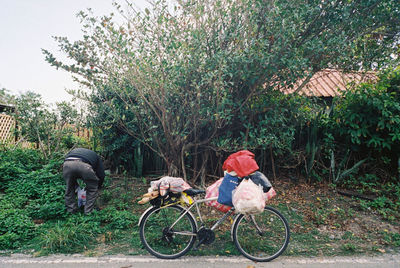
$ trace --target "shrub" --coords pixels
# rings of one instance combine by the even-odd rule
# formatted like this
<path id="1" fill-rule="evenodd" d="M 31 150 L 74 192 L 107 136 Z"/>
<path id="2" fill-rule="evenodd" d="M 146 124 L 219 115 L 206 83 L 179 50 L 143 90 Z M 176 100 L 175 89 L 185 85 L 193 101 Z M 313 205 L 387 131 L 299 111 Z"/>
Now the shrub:
<path id="1" fill-rule="evenodd" d="M 389 171 L 390 175 L 396 175 L 400 158 L 400 69 L 392 71 L 387 71 L 380 75 L 379 81 L 375 84 L 363 84 L 354 90 L 350 90 L 345 93 L 343 98 L 337 99 L 331 122 L 331 130 L 335 137 L 339 149 L 344 148 L 352 151 L 354 155 L 358 155 L 358 158 L 372 158 L 375 168 L 382 168 Z"/>
<path id="2" fill-rule="evenodd" d="M 63 200 L 58 200 L 58 202 L 51 201 L 35 200 L 29 204 L 26 208 L 29 214 L 29 216 L 35 219 L 41 219 L 45 220 L 56 219 L 64 218 L 66 214 L 65 206 Z"/>
<path id="3" fill-rule="evenodd" d="M 14 180 L 19 179 L 24 176 L 30 172 L 41 168 L 42 160 L 41 154 L 38 151 L 31 149 L 14 148 L 16 149 L 0 149 L 0 189 L 4 189 L 7 187 L 7 183 Z"/>
<path id="4" fill-rule="evenodd" d="M 9 196 L 18 197 L 20 200 L 25 199 L 25 204 L 19 204 L 19 206 L 27 205 L 26 206 L 29 216 L 39 219 L 51 219 L 63 216 L 64 212 L 64 194 L 65 188 L 63 179 L 62 179 L 60 170 L 61 162 L 60 158 L 49 160 L 47 165 L 42 166 L 42 169 L 37 170 L 27 173 L 20 177 L 9 182 L 8 187 L 4 192 Z"/>
<path id="5" fill-rule="evenodd" d="M 17 248 L 36 235 L 33 219 L 51 219 L 64 217 L 65 213 L 63 195 L 64 197 L 64 182 L 60 173 L 60 169 L 62 158 L 58 155 L 54 155 L 55 159 L 49 159 L 43 166 L 43 159 L 40 152 L 30 149 L 15 148 L 17 149 L 0 150 L 0 156 L 2 160 L 0 163 L 0 182 L 3 192 L 0 196 L 0 249 L 7 249 Z"/>
<path id="6" fill-rule="evenodd" d="M 0 212 L 0 249 L 18 248 L 21 244 L 34 236 L 35 225 L 31 219 L 24 210 L 20 209 L 2 209 Z"/>

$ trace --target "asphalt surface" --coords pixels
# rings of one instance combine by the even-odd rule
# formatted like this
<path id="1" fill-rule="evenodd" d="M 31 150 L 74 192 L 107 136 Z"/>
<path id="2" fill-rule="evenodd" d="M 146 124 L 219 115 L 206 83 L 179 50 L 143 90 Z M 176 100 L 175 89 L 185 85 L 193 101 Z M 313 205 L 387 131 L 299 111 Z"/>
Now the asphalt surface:
<path id="1" fill-rule="evenodd" d="M 118 255 L 114 256 L 92 257 L 86 257 L 79 255 L 57 255 L 46 257 L 32 257 L 25 255 L 16 254 L 6 257 L 4 256 L 0 257 L 0 268 L 76 268 L 80 267 L 91 268 L 180 268 L 207 268 L 211 267 L 226 268 L 250 268 L 263 267 L 286 268 L 340 268 L 344 267 L 359 268 L 400 268 L 400 254 L 392 255 L 384 255 L 371 257 L 363 256 L 356 257 L 306 258 L 295 258 L 282 256 L 268 263 L 256 263 L 241 257 L 184 257 L 174 260 L 162 260 L 148 256 L 126 256 Z"/>

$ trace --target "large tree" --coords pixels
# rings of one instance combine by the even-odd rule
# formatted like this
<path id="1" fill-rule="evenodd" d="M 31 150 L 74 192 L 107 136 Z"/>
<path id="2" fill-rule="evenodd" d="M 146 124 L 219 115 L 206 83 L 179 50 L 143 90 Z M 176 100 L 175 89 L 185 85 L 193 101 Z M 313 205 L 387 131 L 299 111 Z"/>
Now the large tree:
<path id="1" fill-rule="evenodd" d="M 74 63 L 69 64 L 59 61 L 51 52 L 44 50 L 48 63 L 73 73 L 77 79 L 89 88 L 88 100 L 94 102 L 93 111 L 107 111 L 108 117 L 102 123 L 116 125 L 157 152 L 166 162 L 170 174 L 182 173 L 186 176 L 185 161 L 199 150 L 234 150 L 238 148 L 254 148 L 271 145 L 267 139 L 256 139 L 249 142 L 249 138 L 262 133 L 262 120 L 266 120 L 265 112 L 275 107 L 265 107 L 269 93 L 279 86 L 288 86 L 302 78 L 308 79 L 316 72 L 327 67 L 347 70 L 379 68 L 396 63 L 397 58 L 392 56 L 398 52 L 400 25 L 400 10 L 398 0 L 351 0 L 347 1 L 295 0 L 191 0 L 169 1 L 161 0 L 153 3 L 151 9 L 146 9 L 142 12 L 130 5 L 126 9 L 117 4 L 118 20 L 110 16 L 95 18 L 84 12 L 78 14 L 83 24 L 84 37 L 81 41 L 71 42 L 66 38 L 56 38 L 61 48 Z M 279 129 L 272 133 L 279 139 Z M 217 141 L 220 136 L 226 137 L 223 142 Z M 284 127 L 285 123 L 277 124 Z"/>

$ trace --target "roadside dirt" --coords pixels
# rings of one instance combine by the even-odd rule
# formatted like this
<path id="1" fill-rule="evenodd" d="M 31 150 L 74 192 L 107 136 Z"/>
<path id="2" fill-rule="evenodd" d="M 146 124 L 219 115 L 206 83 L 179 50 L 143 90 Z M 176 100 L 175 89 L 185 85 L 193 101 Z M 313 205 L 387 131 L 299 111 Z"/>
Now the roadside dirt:
<path id="1" fill-rule="evenodd" d="M 371 254 L 375 253 L 398 252 L 400 243 L 400 232 L 399 217 L 391 221 L 386 220 L 374 210 L 361 204 L 364 201 L 354 197 L 345 196 L 341 194 L 336 190 L 324 184 L 312 185 L 302 183 L 294 184 L 289 182 L 277 181 L 273 184 L 279 194 L 271 203 L 278 206 L 286 205 L 289 214 L 294 214 L 299 217 L 292 217 L 292 232 L 305 234 L 310 233 L 314 234 L 317 240 L 322 240 L 328 247 L 319 251 L 320 254 L 337 255 L 334 251 L 340 248 L 340 255 L 363 253 Z M 304 241 L 304 243 L 312 243 L 312 241 Z"/>

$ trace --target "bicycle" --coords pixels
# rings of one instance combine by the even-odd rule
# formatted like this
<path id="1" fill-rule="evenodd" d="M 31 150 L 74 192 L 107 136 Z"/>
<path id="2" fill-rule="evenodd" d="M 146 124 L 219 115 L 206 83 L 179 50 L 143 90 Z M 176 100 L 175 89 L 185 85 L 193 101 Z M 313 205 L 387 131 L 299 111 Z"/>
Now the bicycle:
<path id="1" fill-rule="evenodd" d="M 206 193 L 204 190 L 194 189 L 190 189 L 183 192 L 176 194 L 169 192 L 150 201 L 152 205 L 142 214 L 138 224 L 141 242 L 147 251 L 154 256 L 163 259 L 176 259 L 186 254 L 194 245 L 198 238 L 198 243 L 194 249 L 198 249 L 201 244 L 210 244 L 214 241 L 215 237 L 214 231 L 223 221 L 234 213 L 234 208 L 232 208 L 222 216 L 219 220 L 215 222 L 211 228 L 207 228 L 204 223 L 199 204 L 209 201 L 217 200 L 218 197 L 196 200 L 195 196 Z M 267 205 L 261 214 L 251 215 L 237 214 L 231 228 L 231 237 L 236 247 L 242 255 L 251 260 L 258 262 L 267 262 L 276 258 L 282 254 L 288 246 L 290 235 L 290 229 L 287 221 L 279 211 Z M 195 207 L 201 224 L 198 228 L 198 223 L 190 210 Z"/>

